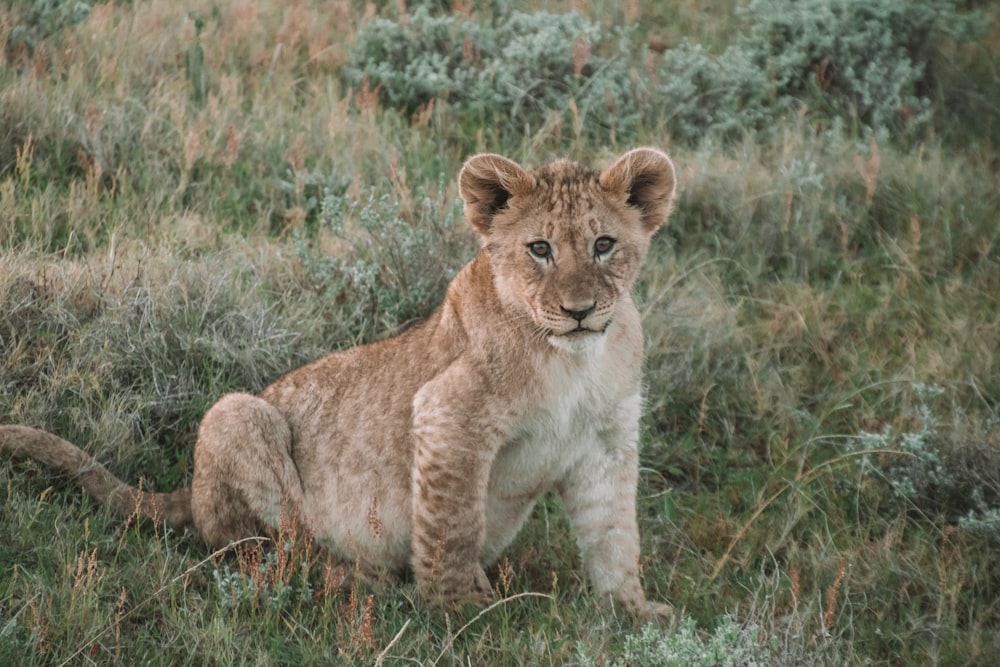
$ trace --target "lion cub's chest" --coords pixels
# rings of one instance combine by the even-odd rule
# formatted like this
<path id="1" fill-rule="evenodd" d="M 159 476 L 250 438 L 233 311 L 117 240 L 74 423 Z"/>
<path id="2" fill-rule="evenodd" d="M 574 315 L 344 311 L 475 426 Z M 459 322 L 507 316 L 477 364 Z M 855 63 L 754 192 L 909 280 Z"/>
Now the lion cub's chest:
<path id="1" fill-rule="evenodd" d="M 624 421 L 637 419 L 639 410 L 638 387 L 622 384 L 620 370 L 612 368 L 614 361 L 600 357 L 587 364 L 554 363 L 539 380 L 540 398 L 518 417 L 508 443 L 500 450 L 491 471 L 487 509 L 487 531 L 486 560 L 507 546 L 540 497 L 563 479 L 573 468 L 602 455 L 607 449 L 624 444 L 612 441 L 630 428 Z"/>

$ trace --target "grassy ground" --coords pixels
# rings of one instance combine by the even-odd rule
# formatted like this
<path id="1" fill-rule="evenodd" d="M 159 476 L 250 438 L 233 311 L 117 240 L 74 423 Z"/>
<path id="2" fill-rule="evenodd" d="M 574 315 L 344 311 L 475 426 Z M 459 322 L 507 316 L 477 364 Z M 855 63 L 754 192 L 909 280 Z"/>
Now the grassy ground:
<path id="1" fill-rule="evenodd" d="M 80 444 L 126 479 L 164 490 L 190 481 L 192 440 L 201 414 L 226 390 L 258 390 L 283 372 L 328 351 L 386 336 L 433 308 L 450 276 L 476 252 L 456 201 L 455 174 L 467 155 L 487 149 L 532 165 L 562 155 L 598 165 L 633 145 L 665 146 L 679 168 L 679 200 L 669 228 L 659 235 L 638 289 L 648 344 L 640 508 L 646 590 L 680 610 L 668 628 L 640 628 L 587 598 L 571 536 L 555 500 L 546 501 L 491 577 L 503 602 L 475 617 L 436 617 L 411 604 L 413 584 L 354 583 L 289 535 L 287 551 L 244 546 L 213 556 L 196 540 L 111 516 L 72 484 L 27 461 L 0 460 L 0 664 L 926 664 L 996 664 L 1000 659 L 1000 185 L 996 122 L 1000 113 L 1000 11 L 983 2 L 976 37 L 940 30 L 917 45 L 926 67 L 917 87 L 932 116 L 924 122 L 907 102 L 882 124 L 859 96 L 850 108 L 836 98 L 839 73 L 817 60 L 795 93 L 740 97 L 736 106 L 702 86 L 713 120 L 669 100 L 678 85 L 658 63 L 688 38 L 719 58 L 699 64 L 705 78 L 742 28 L 736 2 L 593 2 L 433 3 L 461 52 L 468 26 L 509 26 L 511 8 L 552 12 L 541 22 L 585 21 L 602 39 L 539 38 L 534 66 L 556 72 L 543 47 L 569 54 L 567 79 L 506 84 L 493 98 L 468 96 L 473 84 L 450 92 L 414 93 L 424 71 L 404 81 L 398 100 L 366 78 L 377 21 L 422 26 L 419 12 L 349 1 L 148 0 L 75 10 L 67 3 L 0 3 L 0 374 L 0 422 L 41 426 Z M 489 62 L 487 40 L 462 62 Z M 636 29 L 609 37 L 625 21 Z"/>

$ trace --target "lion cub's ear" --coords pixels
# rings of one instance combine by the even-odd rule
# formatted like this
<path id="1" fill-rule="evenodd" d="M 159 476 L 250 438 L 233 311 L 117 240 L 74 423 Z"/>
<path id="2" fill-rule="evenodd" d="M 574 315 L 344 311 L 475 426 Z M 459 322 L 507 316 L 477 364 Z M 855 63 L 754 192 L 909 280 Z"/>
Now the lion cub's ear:
<path id="1" fill-rule="evenodd" d="M 599 183 L 608 192 L 622 194 L 626 197 L 626 203 L 638 209 L 641 213 L 643 226 L 648 233 L 652 234 L 666 221 L 670 213 L 675 191 L 675 172 L 672 162 L 666 154 L 653 148 L 637 148 L 626 153 L 600 175 Z"/>
<path id="2" fill-rule="evenodd" d="M 504 208 L 511 197 L 527 192 L 535 186 L 533 177 L 515 162 L 496 154 L 478 154 L 468 159 L 459 174 L 459 193 L 464 202 L 464 213 L 470 224 L 481 234 L 485 236 L 491 232 L 493 217 Z"/>

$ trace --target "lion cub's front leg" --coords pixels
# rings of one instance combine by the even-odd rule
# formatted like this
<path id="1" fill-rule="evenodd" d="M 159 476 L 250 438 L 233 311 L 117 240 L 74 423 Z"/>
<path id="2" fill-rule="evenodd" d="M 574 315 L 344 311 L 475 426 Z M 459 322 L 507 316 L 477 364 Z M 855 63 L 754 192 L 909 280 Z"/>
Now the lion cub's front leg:
<path id="1" fill-rule="evenodd" d="M 596 446 L 588 456 L 583 457 L 559 484 L 558 489 L 578 542 L 582 559 L 594 592 L 623 606 L 628 613 L 640 617 L 668 617 L 673 613 L 670 604 L 647 601 L 641 584 L 639 563 L 640 543 L 636 515 L 636 500 L 638 476 L 637 428 L 629 422 L 610 426 L 598 436 Z"/>
<path id="2" fill-rule="evenodd" d="M 482 404 L 473 407 L 469 398 L 475 395 L 464 380 L 459 363 L 423 387 L 414 400 L 413 433 L 415 440 L 413 483 L 412 565 L 419 589 L 431 601 L 443 606 L 457 606 L 467 603 L 485 605 L 493 595 L 480 560 L 486 533 L 485 519 L 487 492 L 490 470 L 498 448 L 495 421 L 488 416 L 476 413 L 485 409 Z"/>

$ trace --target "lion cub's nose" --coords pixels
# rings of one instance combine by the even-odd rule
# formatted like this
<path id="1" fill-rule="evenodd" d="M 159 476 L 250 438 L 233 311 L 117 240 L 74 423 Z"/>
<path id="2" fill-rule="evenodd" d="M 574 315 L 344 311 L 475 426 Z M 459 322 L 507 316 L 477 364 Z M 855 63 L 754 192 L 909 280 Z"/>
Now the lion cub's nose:
<path id="1" fill-rule="evenodd" d="M 562 312 L 566 315 L 580 322 L 593 312 L 596 306 L 596 302 L 592 302 L 588 305 L 580 304 L 571 304 L 570 307 L 560 306 Z"/>

